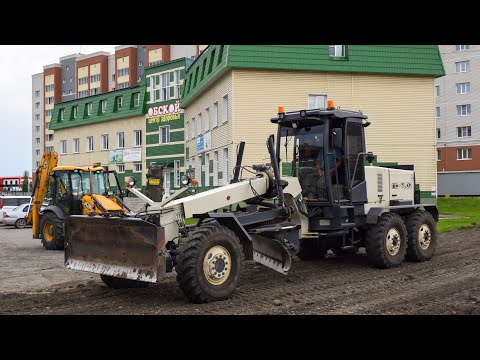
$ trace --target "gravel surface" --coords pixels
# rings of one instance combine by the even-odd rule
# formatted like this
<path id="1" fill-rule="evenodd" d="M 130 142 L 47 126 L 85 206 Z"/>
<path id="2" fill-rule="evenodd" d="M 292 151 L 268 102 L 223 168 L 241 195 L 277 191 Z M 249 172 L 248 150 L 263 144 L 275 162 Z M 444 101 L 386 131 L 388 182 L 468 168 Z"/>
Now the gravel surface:
<path id="1" fill-rule="evenodd" d="M 68 270 L 63 267 L 64 256 L 62 251 L 46 251 L 38 239 L 32 239 L 31 229 L 17 229 L 0 225 L 0 314 L 339 314 L 480 314 L 480 228 L 456 231 L 439 235 L 436 253 L 430 262 L 418 263 L 406 262 L 399 267 L 385 270 L 369 268 L 365 252 L 350 257 L 338 258 L 331 254 L 325 259 L 311 262 L 294 259 L 291 270 L 286 277 L 254 262 L 246 262 L 240 286 L 233 297 L 226 301 L 207 304 L 190 304 L 177 285 L 174 272 L 169 274 L 157 284 L 145 289 L 112 290 L 105 286 L 98 275 Z"/>

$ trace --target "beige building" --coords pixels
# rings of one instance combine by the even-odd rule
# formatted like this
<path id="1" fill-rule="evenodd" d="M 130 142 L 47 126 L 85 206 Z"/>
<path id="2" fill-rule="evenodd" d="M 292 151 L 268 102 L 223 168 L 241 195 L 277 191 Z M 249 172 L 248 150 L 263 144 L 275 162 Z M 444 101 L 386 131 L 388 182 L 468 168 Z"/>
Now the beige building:
<path id="1" fill-rule="evenodd" d="M 186 164 L 194 168 L 196 177 L 204 187 L 223 185 L 230 180 L 236 158 L 236 146 L 241 140 L 246 141 L 243 165 L 269 162 L 265 139 L 271 134 L 276 134 L 276 126 L 270 123 L 270 118 L 276 115 L 278 106 L 284 106 L 285 111 L 326 107 L 327 100 L 333 100 L 336 106 L 350 110 L 360 110 L 368 116 L 371 124 L 366 130 L 366 150 L 374 152 L 379 163 L 414 164 L 416 172 L 416 180 L 424 197 L 433 195 L 436 190 L 436 159 L 434 78 L 445 74 L 437 46 L 348 46 L 344 45 L 294 46 L 251 46 L 211 45 L 187 71 L 181 105 L 185 112 Z M 409 58 L 404 62 L 398 62 L 398 58 Z"/>

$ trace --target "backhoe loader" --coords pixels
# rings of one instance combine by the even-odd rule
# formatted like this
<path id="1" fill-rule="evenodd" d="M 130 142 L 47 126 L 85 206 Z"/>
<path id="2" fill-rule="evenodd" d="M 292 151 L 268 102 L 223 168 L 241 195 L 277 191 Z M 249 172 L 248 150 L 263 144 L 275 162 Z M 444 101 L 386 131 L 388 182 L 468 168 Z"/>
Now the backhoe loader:
<path id="1" fill-rule="evenodd" d="M 195 192 L 197 182 L 185 175 L 181 180 L 185 187 L 160 202 L 154 202 L 132 186 L 128 189 L 146 202 L 146 210 L 133 216 L 111 217 L 72 215 L 65 222 L 65 264 L 67 268 L 100 274 L 104 283 L 113 288 L 142 287 L 160 280 L 168 272 L 176 270 L 178 284 L 191 302 L 200 303 L 223 300 L 231 296 L 237 286 L 245 259 L 255 261 L 285 275 L 290 271 L 292 255 L 307 260 L 323 258 L 329 248 L 339 254 L 355 253 L 360 247 L 365 247 L 370 265 L 379 268 L 398 267 L 404 260 L 425 261 L 432 257 L 436 247 L 438 212 L 436 205 L 420 204 L 413 171 L 402 168 L 372 166 L 374 155 L 365 151 L 365 129 L 370 123 L 364 113 L 339 109 L 330 104 L 327 108 L 286 112 L 281 108 L 271 122 L 278 125 L 276 146 L 273 134 L 266 141 L 271 163 L 243 166 L 238 155 L 233 180 L 229 185 L 179 198 L 187 192 Z M 186 218 L 199 218 L 197 225 L 185 226 Z M 280 176 L 281 166 L 288 166 L 289 176 Z M 242 173 L 250 175 L 242 180 Z"/>
<path id="2" fill-rule="evenodd" d="M 71 215 L 126 216 L 130 211 L 122 201 L 123 197 L 123 192 L 121 188 L 115 171 L 110 171 L 96 164 L 91 167 L 57 166 L 58 156 L 55 152 L 47 152 L 43 154 L 41 163 L 36 172 L 36 176 L 32 192 L 32 205 L 26 219 L 27 224 L 32 225 L 33 238 L 41 239 L 43 246 L 48 250 L 64 250 L 64 220 Z M 116 192 L 111 190 L 109 174 L 116 180 Z M 45 201 L 49 203 L 41 209 Z"/>

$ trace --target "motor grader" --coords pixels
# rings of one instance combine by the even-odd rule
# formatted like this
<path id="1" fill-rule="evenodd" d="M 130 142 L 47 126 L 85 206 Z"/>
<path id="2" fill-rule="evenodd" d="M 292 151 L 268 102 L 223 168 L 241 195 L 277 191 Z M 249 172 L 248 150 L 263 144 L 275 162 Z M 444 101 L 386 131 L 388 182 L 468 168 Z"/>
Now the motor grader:
<path id="1" fill-rule="evenodd" d="M 154 202 L 133 187 L 128 189 L 147 203 L 146 210 L 131 217 L 70 216 L 65 223 L 65 266 L 70 269 L 98 273 L 107 285 L 114 288 L 143 287 L 160 280 L 167 272 L 176 271 L 178 283 L 189 300 L 195 303 L 223 300 L 231 296 L 237 286 L 245 259 L 258 262 L 282 274 L 289 273 L 292 255 L 307 260 L 322 258 L 330 248 L 337 254 L 355 253 L 360 247 L 365 247 L 370 265 L 380 268 L 399 266 L 404 260 L 421 261 L 429 260 L 435 252 L 438 211 L 435 205 L 420 204 L 416 193 L 414 171 L 390 167 L 372 166 L 373 154 L 365 152 L 365 129 L 370 123 L 364 113 L 344 110 L 331 106 L 325 109 L 305 110 L 286 112 L 282 109 L 270 121 L 278 126 L 276 145 L 272 134 L 266 140 L 271 163 L 243 166 L 239 155 L 231 184 L 200 193 L 179 197 L 194 190 L 197 182 L 185 175 L 181 180 L 185 186 L 161 202 Z M 200 219 L 195 226 L 185 226 L 186 218 Z M 280 176 L 281 172 L 290 172 L 289 176 Z"/>
<path id="2" fill-rule="evenodd" d="M 59 156 L 54 152 L 47 152 L 42 155 L 42 160 L 37 170 L 32 193 L 32 206 L 26 217 L 26 223 L 32 225 L 33 238 L 41 239 L 42 245 L 48 250 L 64 250 L 64 221 L 68 216 L 75 215 L 126 216 L 131 212 L 123 202 L 123 193 L 115 171 L 110 171 L 96 163 L 91 167 L 57 166 Z M 115 183 L 110 185 L 110 178 L 114 179 Z M 112 186 L 116 186 L 116 191 L 112 191 Z"/>

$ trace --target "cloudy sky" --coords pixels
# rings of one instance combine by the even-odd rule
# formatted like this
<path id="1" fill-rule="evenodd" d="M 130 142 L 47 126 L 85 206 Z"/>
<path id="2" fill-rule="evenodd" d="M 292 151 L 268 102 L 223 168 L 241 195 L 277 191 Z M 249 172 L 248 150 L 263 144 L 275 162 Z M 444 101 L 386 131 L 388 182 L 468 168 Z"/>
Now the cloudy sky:
<path id="1" fill-rule="evenodd" d="M 107 51 L 113 54 L 115 45 L 24 45 L 12 46 L 0 45 L 0 80 L 1 84 L 0 91 L 0 176 L 22 175 L 25 170 L 32 171 L 32 135 L 31 131 L 32 121 L 32 75 L 43 71 L 43 66 L 54 63 L 59 63 L 59 58 L 63 56 L 78 53 L 88 54 L 99 51 Z"/>

